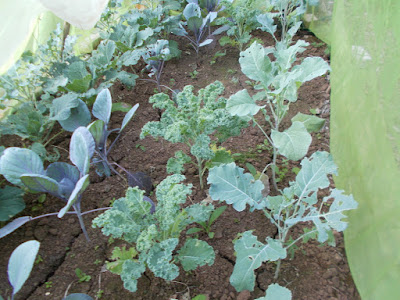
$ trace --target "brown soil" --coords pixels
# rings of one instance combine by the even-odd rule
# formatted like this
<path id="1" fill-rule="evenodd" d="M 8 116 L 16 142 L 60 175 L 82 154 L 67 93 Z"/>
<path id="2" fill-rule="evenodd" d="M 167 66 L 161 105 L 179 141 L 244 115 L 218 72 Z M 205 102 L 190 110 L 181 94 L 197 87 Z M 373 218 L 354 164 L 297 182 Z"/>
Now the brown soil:
<path id="1" fill-rule="evenodd" d="M 22 242 L 33 239 L 42 242 L 39 253 L 41 260 L 34 267 L 30 277 L 15 299 L 61 299 L 67 294 L 74 292 L 86 293 L 97 299 L 123 299 L 189 299 L 202 293 L 210 299 L 253 299 L 263 296 L 268 285 L 273 283 L 275 264 L 264 264 L 256 270 L 257 283 L 254 291 L 237 293 L 229 282 L 235 259 L 232 241 L 238 233 L 253 229 L 260 241 L 275 234 L 276 230 L 261 213 L 247 211 L 239 213 L 229 207 L 212 227 L 216 237 L 210 239 L 205 235 L 199 235 L 217 251 L 214 265 L 202 267 L 188 274 L 181 270 L 181 275 L 171 282 L 156 278 L 148 270 L 139 281 L 138 292 L 133 294 L 124 289 L 120 277 L 106 270 L 105 262 L 110 259 L 112 248 L 125 244 L 120 241 L 113 241 L 101 234 L 100 229 L 91 229 L 91 221 L 97 214 L 89 214 L 84 217 L 91 241 L 87 243 L 75 216 L 66 216 L 62 219 L 51 217 L 29 223 L 0 241 L 0 250 L 3 254 L 0 260 L 0 291 L 3 296 L 10 295 L 11 289 L 8 283 L 6 271 L 9 255 Z M 301 245 L 294 258 L 283 260 L 278 284 L 289 288 L 293 294 L 293 299 L 351 299 L 360 299 L 349 270 L 345 253 L 342 234 L 335 233 L 337 247 L 321 246 L 316 242 Z M 167 176 L 166 167 L 167 160 L 179 149 L 189 150 L 182 146 L 151 138 L 139 139 L 141 128 L 146 122 L 159 119 L 159 112 L 153 109 L 147 100 L 154 94 L 156 85 L 146 81 L 138 81 L 133 91 L 117 84 L 113 89 L 113 102 L 122 101 L 132 104 L 141 103 L 138 111 L 111 155 L 112 159 L 131 171 L 141 171 L 147 173 L 156 185 Z M 197 90 L 217 80 L 222 81 L 226 87 L 225 98 L 241 89 L 250 87 L 246 82 L 247 78 L 241 73 L 238 61 L 239 53 L 236 49 L 228 48 L 223 49 L 217 44 L 201 49 L 197 68 L 193 49 L 180 40 L 182 55 L 181 59 L 167 62 L 163 76 L 163 83 L 173 89 L 182 89 L 186 84 L 194 85 Z M 316 109 L 318 116 L 326 119 L 326 124 L 320 133 L 314 135 L 309 154 L 319 150 L 329 151 L 329 82 L 327 77 L 320 77 L 302 86 L 299 92 L 299 100 L 291 106 L 291 111 L 282 127 L 287 128 L 291 117 L 298 112 L 309 113 L 310 109 Z M 263 143 L 264 138 L 258 129 L 251 126 L 243 130 L 241 136 L 230 139 L 222 145 L 234 153 L 242 153 L 241 165 L 248 161 L 261 171 L 271 159 L 271 152 L 256 146 Z M 127 185 L 120 177 L 100 178 L 93 172 L 91 176 L 92 183 L 84 194 L 83 211 L 108 206 L 111 200 L 124 196 Z M 64 204 L 48 195 L 44 205 L 36 211 L 38 195 L 30 194 L 25 197 L 27 208 L 21 215 L 37 215 L 58 211 Z M 206 192 L 200 191 L 196 170 L 190 167 L 185 173 L 187 180 L 195 185 L 190 200 L 195 203 L 206 198 Z M 329 59 L 324 53 L 325 46 L 316 47 L 310 46 L 301 56 L 320 56 Z M 92 277 L 90 281 L 79 283 L 75 271 L 76 267 Z M 61 149 L 68 149 L 70 135 L 66 134 L 54 144 Z M 284 187 L 295 176 L 291 170 L 295 165 L 291 163 L 280 187 Z M 301 38 L 311 43 L 321 42 L 309 32 L 301 32 Z M 217 50 L 226 51 L 226 55 L 211 65 L 213 56 Z M 122 122 L 123 113 L 113 113 L 112 123 L 117 126 Z M 262 33 L 258 33 L 257 37 L 263 39 L 265 47 L 273 43 Z M 195 69 L 199 72 L 195 77 L 192 73 Z M 302 226 L 297 226 L 294 231 L 300 231 Z M 68 159 L 64 153 L 63 161 Z M 140 78 L 147 78 L 144 73 Z"/>

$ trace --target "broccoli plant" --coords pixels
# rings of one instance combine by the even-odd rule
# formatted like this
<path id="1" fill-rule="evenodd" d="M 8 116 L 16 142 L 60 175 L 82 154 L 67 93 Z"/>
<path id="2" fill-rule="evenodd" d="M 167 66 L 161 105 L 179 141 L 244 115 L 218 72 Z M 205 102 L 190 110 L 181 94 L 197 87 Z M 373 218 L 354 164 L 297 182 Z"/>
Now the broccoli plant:
<path id="1" fill-rule="evenodd" d="M 234 2 L 226 0 L 222 2 L 226 8 L 225 10 L 226 16 L 221 17 L 216 20 L 216 24 L 226 26 L 230 29 L 227 30 L 227 36 L 222 37 L 219 41 L 222 46 L 228 44 L 238 47 L 241 52 L 244 46 L 250 41 L 251 37 L 251 32 L 256 29 L 259 24 L 257 20 L 257 16 L 261 13 L 255 6 L 255 0 L 239 0 Z"/>
<path id="2" fill-rule="evenodd" d="M 74 166 L 63 162 L 57 162 L 50 164 L 45 170 L 42 161 L 36 153 L 28 149 L 13 147 L 6 149 L 0 159 L 0 172 L 10 183 L 27 189 L 32 192 L 46 192 L 53 196 L 63 200 L 67 204 L 57 213 L 52 213 L 36 217 L 25 216 L 15 219 L 4 227 L 0 229 L 0 237 L 5 236 L 26 223 L 33 220 L 52 215 L 57 215 L 60 219 L 69 211 L 72 206 L 74 210 L 73 214 L 76 214 L 85 237 L 89 240 L 83 220 L 82 216 L 81 207 L 82 194 L 89 185 L 89 173 L 90 160 L 94 153 L 95 147 L 95 143 L 91 134 L 85 127 L 80 127 L 74 131 L 71 138 L 70 147 L 70 159 Z"/>
<path id="3" fill-rule="evenodd" d="M 188 163 L 192 163 L 197 166 L 201 188 L 203 188 L 203 176 L 206 170 L 206 162 L 212 160 L 215 156 L 215 152 L 210 148 L 211 140 L 210 135 L 215 133 L 220 143 L 229 137 L 240 134 L 240 130 L 246 126 L 246 122 L 236 116 L 230 116 L 225 108 L 226 104 L 226 98 L 218 97 L 224 91 L 224 87 L 221 82 L 217 81 L 198 91 L 198 97 L 193 92 L 193 86 L 185 86 L 182 92 L 177 94 L 175 101 L 171 100 L 168 95 L 161 93 L 155 95 L 148 100 L 153 103 L 153 107 L 164 110 L 160 121 L 156 121 L 148 122 L 142 129 L 141 138 L 151 135 L 154 137 L 161 137 L 173 143 L 182 143 L 190 147 L 190 151 L 197 161 L 193 163 L 192 159 L 181 151 L 176 152 L 174 157 L 168 161 L 167 171 L 170 173 L 181 173 L 184 169 L 184 164 Z"/>
<path id="4" fill-rule="evenodd" d="M 213 42 L 213 36 L 221 33 L 227 30 L 228 28 L 223 26 L 214 31 L 211 35 L 209 29 L 211 23 L 215 20 L 217 16 L 217 12 L 213 11 L 208 13 L 204 19 L 201 13 L 201 9 L 199 5 L 195 3 L 188 3 L 183 12 L 186 22 L 181 21 L 179 24 L 179 28 L 175 28 L 172 32 L 179 36 L 183 36 L 188 39 L 191 45 L 196 51 L 196 59 L 198 56 L 199 48 L 207 45 Z M 193 37 L 191 37 L 184 27 L 185 24 L 189 30 L 193 32 Z"/>
<path id="5" fill-rule="evenodd" d="M 116 248 L 113 253 L 114 262 L 107 265 L 112 272 L 120 275 L 125 288 L 133 292 L 137 291 L 137 281 L 147 269 L 151 270 L 155 276 L 168 280 L 174 280 L 179 274 L 179 269 L 176 263 L 180 263 L 185 271 L 191 271 L 200 266 L 213 264 L 215 256 L 213 249 L 204 241 L 196 239 L 187 239 L 181 249 L 176 249 L 178 245 L 180 234 L 191 223 L 204 221 L 208 211 L 207 206 L 197 204 L 182 209 L 181 207 L 186 201 L 187 196 L 191 193 L 191 185 L 186 185 L 179 183 L 185 179 L 183 175 L 175 174 L 163 180 L 156 189 L 157 204 L 155 208 L 149 201 L 145 201 L 144 192 L 136 188 L 127 188 L 126 197 L 114 201 L 112 208 L 93 220 L 93 227 L 101 227 L 104 234 L 111 237 L 122 239 L 135 246 L 128 250 Z"/>
<path id="6" fill-rule="evenodd" d="M 298 89 L 302 84 L 326 73 L 331 68 L 321 57 L 308 57 L 299 64 L 294 66 L 297 54 L 303 52 L 309 44 L 300 39 L 296 44 L 286 48 L 285 44 L 279 42 L 274 49 L 266 48 L 255 42 L 245 51 L 241 52 L 239 60 L 243 74 L 256 82 L 255 89 L 262 90 L 252 97 L 246 89 L 242 90 L 231 96 L 227 102 L 227 109 L 233 116 L 250 117 L 254 123 L 259 128 L 273 148 L 272 173 L 274 188 L 278 190 L 276 183 L 276 162 L 278 153 L 291 160 L 299 160 L 306 155 L 312 139 L 310 133 L 318 131 L 323 127 L 324 120 L 314 116 L 299 114 L 292 118 L 292 125 L 287 129 L 281 132 L 281 124 L 289 109 L 290 104 L 298 100 L 297 93 Z M 270 136 L 254 117 L 259 111 L 263 113 L 265 120 L 271 129 Z M 273 54 L 276 59 L 271 61 L 269 54 Z M 269 164 L 261 173 L 265 173 Z"/>
<path id="7" fill-rule="evenodd" d="M 316 239 L 321 243 L 328 243 L 334 246 L 333 230 L 340 232 L 346 229 L 347 223 L 343 220 L 346 216 L 342 213 L 357 208 L 357 203 L 351 195 L 345 195 L 343 191 L 329 188 L 330 184 L 329 176 L 333 174 L 337 175 L 337 168 L 330 154 L 326 152 L 316 152 L 309 158 L 304 158 L 301 163 L 302 168 L 297 175 L 295 180 L 277 196 L 265 196 L 263 182 L 257 179 L 232 163 L 215 167 L 210 170 L 208 178 L 210 185 L 210 195 L 213 200 L 220 200 L 232 205 L 235 210 L 242 211 L 249 205 L 251 211 L 258 210 L 263 211 L 265 215 L 278 230 L 277 238 L 267 237 L 266 243 L 261 243 L 251 231 L 242 232 L 235 242 L 236 262 L 230 281 L 237 291 L 254 290 L 255 276 L 254 272 L 264 262 L 277 262 L 275 276 L 276 280 L 279 273 L 281 260 L 287 258 L 287 253 L 293 249 L 296 243 L 302 240 L 306 242 L 311 238 Z M 293 226 L 306 222 L 313 227 L 305 227 L 304 233 L 299 236 L 291 237 L 290 230 Z M 329 189 L 328 195 L 318 200 L 318 191 L 322 189 Z"/>

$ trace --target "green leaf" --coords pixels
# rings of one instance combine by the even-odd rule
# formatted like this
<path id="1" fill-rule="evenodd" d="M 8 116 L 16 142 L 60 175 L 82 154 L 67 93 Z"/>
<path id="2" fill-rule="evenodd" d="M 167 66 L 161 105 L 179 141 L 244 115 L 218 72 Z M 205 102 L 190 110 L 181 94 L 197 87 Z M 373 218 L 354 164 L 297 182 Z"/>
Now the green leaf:
<path id="1" fill-rule="evenodd" d="M 20 178 L 23 184 L 30 190 L 36 192 L 47 192 L 54 196 L 58 196 L 59 194 L 59 189 L 58 182 L 53 179 L 49 177 L 44 175 L 30 174 L 23 174 Z"/>
<path id="2" fill-rule="evenodd" d="M 125 261 L 130 260 L 131 260 L 138 255 L 138 253 L 134 247 L 130 247 L 128 251 L 124 245 L 122 248 L 116 247 L 113 249 L 111 259 L 115 260 L 116 261 L 107 262 L 106 265 L 107 269 L 113 273 L 116 274 L 120 275 L 122 273 L 123 269 L 123 265 Z"/>
<path id="3" fill-rule="evenodd" d="M 85 191 L 89 184 L 89 175 L 85 175 L 78 181 L 68 200 L 67 205 L 62 208 L 59 212 L 57 216 L 61 219 L 69 210 L 75 203 L 79 198 L 80 195 Z"/>
<path id="4" fill-rule="evenodd" d="M 35 260 L 37 254 L 40 246 L 40 242 L 33 240 L 24 243 L 18 246 L 13 252 L 10 257 L 8 265 L 8 278 L 13 288 L 13 296 L 20 290 L 29 276 L 33 267 Z"/>
<path id="5" fill-rule="evenodd" d="M 90 160 L 94 153 L 95 143 L 92 135 L 87 128 L 83 127 L 78 127 L 74 132 L 71 138 L 70 145 L 70 159 L 72 163 L 76 166 L 82 174 L 87 174 L 89 170 L 90 164 Z"/>
<path id="6" fill-rule="evenodd" d="M 122 279 L 124 283 L 124 287 L 128 290 L 134 293 L 137 289 L 137 281 L 142 275 L 145 272 L 146 268 L 144 264 L 138 261 L 130 260 L 126 260 L 123 265 L 122 271 L 121 274 L 121 279 Z"/>
<path id="7" fill-rule="evenodd" d="M 111 112 L 113 112 L 118 111 L 127 113 L 132 107 L 133 106 L 129 104 L 124 102 L 117 102 L 112 104 L 112 108 Z"/>
<path id="8" fill-rule="evenodd" d="M 257 105 L 253 98 L 249 95 L 247 90 L 244 89 L 231 96 L 227 102 L 226 108 L 231 115 L 236 116 L 242 116 L 253 115 L 257 114 L 259 110 L 265 106 L 266 105 L 262 106 Z"/>
<path id="9" fill-rule="evenodd" d="M 337 175 L 337 168 L 333 161 L 332 156 L 327 152 L 322 152 L 318 151 L 313 154 L 310 158 L 304 158 L 301 163 L 302 168 L 296 177 L 296 195 L 301 198 L 306 196 L 310 194 L 310 192 L 315 191 L 319 189 L 323 189 L 329 186 L 330 182 L 327 176 L 328 174 L 332 174 Z"/>
<path id="10" fill-rule="evenodd" d="M 195 269 L 200 266 L 203 266 L 207 264 L 211 266 L 214 263 L 215 255 L 213 248 L 204 241 L 196 239 L 187 239 L 183 247 L 178 251 L 178 255 L 176 258 L 181 262 L 182 266 L 185 271 L 191 271 Z"/>
<path id="11" fill-rule="evenodd" d="M 260 29 L 271 34 L 272 35 L 274 35 L 275 32 L 277 27 L 278 26 L 274 25 L 274 20 L 273 18 L 274 14 L 269 13 L 263 14 L 257 16 L 257 21 L 263 26 L 257 28 Z"/>
<path id="12" fill-rule="evenodd" d="M 179 274 L 179 269 L 172 261 L 172 254 L 176 247 L 179 241 L 178 238 L 170 238 L 154 245 L 149 251 L 148 253 L 144 255 L 143 252 L 140 254 L 140 258 L 145 257 L 147 265 L 152 272 L 153 272 L 155 276 L 160 277 L 166 280 L 172 280 L 176 278 Z"/>
<path id="13" fill-rule="evenodd" d="M 250 47 L 243 52 L 241 52 L 239 60 L 241 67 L 243 73 L 249 78 L 258 82 L 261 82 L 262 86 L 268 87 L 272 81 L 274 76 L 273 71 L 273 65 L 269 59 L 268 54 L 272 52 L 272 50 L 267 50 L 261 45 L 256 42 L 254 42 Z"/>
<path id="14" fill-rule="evenodd" d="M 59 120 L 60 125 L 67 131 L 73 132 L 76 129 L 81 126 L 85 126 L 89 124 L 91 117 L 90 112 L 86 105 L 82 100 L 78 99 L 78 105 L 76 108 L 72 108 L 70 112 L 70 115 L 67 119 L 63 120 Z"/>
<path id="15" fill-rule="evenodd" d="M 183 11 L 183 16 L 184 16 L 186 20 L 188 20 L 193 17 L 200 17 L 201 15 L 201 13 L 199 5 L 195 3 L 188 3 Z"/>
<path id="16" fill-rule="evenodd" d="M 175 153 L 175 157 L 168 159 L 167 166 L 167 173 L 177 174 L 181 174 L 184 170 L 184 165 L 190 162 L 191 162 L 191 158 L 182 151 L 180 150 L 176 152 Z"/>
<path id="17" fill-rule="evenodd" d="M 97 96 L 95 102 L 94 102 L 92 111 L 93 115 L 94 116 L 100 120 L 101 120 L 106 124 L 108 124 L 110 119 L 112 107 L 112 103 L 111 94 L 109 90 L 107 89 L 103 89 Z"/>
<path id="18" fill-rule="evenodd" d="M 244 169 L 237 167 L 234 162 L 229 164 L 213 168 L 209 171 L 208 182 L 210 185 L 209 193 L 213 200 L 227 201 L 225 203 L 232 204 L 234 209 L 238 211 L 242 211 L 246 208 L 246 204 L 249 204 L 251 208 L 256 208 L 263 198 L 261 191 L 265 188 L 263 184 L 260 180 L 254 180 L 254 178 L 251 174 L 247 173 L 244 174 Z"/>
<path id="19" fill-rule="evenodd" d="M 212 213 L 215 207 L 211 204 L 207 205 L 201 203 L 197 203 L 192 205 L 191 205 L 185 209 L 188 215 L 188 219 L 191 219 L 190 223 L 203 223 L 208 222 Z"/>
<path id="20" fill-rule="evenodd" d="M 328 71 L 330 71 L 330 67 L 329 64 L 320 57 L 307 57 L 301 64 L 294 67 L 293 66 L 292 72 L 296 72 L 298 75 L 296 79 L 296 81 L 304 83 L 322 75 L 323 75 Z"/>
<path id="21" fill-rule="evenodd" d="M 50 109 L 50 119 L 60 121 L 65 120 L 69 118 L 71 114 L 71 110 L 79 106 L 79 100 L 76 94 L 72 93 L 67 93 L 69 94 L 64 94 L 64 95 L 53 100 Z"/>
<path id="22" fill-rule="evenodd" d="M 101 120 L 96 120 L 88 125 L 87 128 L 92 135 L 96 145 L 99 145 L 101 142 L 103 136 L 104 130 L 104 122 Z"/>
<path id="23" fill-rule="evenodd" d="M 6 149 L 0 159 L 0 172 L 10 183 L 21 186 L 22 184 L 20 179 L 21 175 L 26 174 L 35 174 L 44 175 L 44 171 L 43 164 L 39 156 L 34 152 L 32 150 L 14 147 L 11 147 Z"/>
<path id="24" fill-rule="evenodd" d="M 230 282 L 238 292 L 245 290 L 254 291 L 255 277 L 254 271 L 261 266 L 262 263 L 268 261 L 275 261 L 286 258 L 287 254 L 280 241 L 268 237 L 266 245 L 258 241 L 256 236 L 253 235 L 251 231 L 247 231 L 242 234 L 241 238 L 236 241 L 234 247 L 237 257 L 233 272 L 230 278 Z"/>
<path id="25" fill-rule="evenodd" d="M 275 147 L 277 147 L 280 154 L 291 160 L 298 160 L 305 156 L 311 143 L 312 139 L 311 135 L 308 133 L 306 128 L 303 123 L 297 121 L 292 124 L 292 126 L 283 132 L 272 130 L 271 137 Z"/>
<path id="26" fill-rule="evenodd" d="M 209 221 L 210 224 L 213 224 L 216 219 L 218 219 L 221 214 L 227 209 L 227 206 L 221 206 L 214 210 L 214 212 L 212 213 L 210 218 Z"/>
<path id="27" fill-rule="evenodd" d="M 267 291 L 266 290 L 266 295 L 267 296 L 258 298 L 255 300 L 291 300 L 292 298 L 292 294 L 290 290 L 275 283 L 270 285 L 269 284 Z"/>
<path id="28" fill-rule="evenodd" d="M 0 221 L 6 221 L 23 210 L 26 206 L 22 197 L 24 193 L 21 189 L 16 187 L 6 186 L 0 189 Z"/>
<path id="29" fill-rule="evenodd" d="M 274 52 L 275 58 L 276 56 L 276 61 L 283 70 L 289 70 L 292 66 L 296 59 L 296 55 L 305 51 L 305 47 L 306 47 L 310 44 L 302 40 L 298 40 L 295 44 L 287 48 L 286 47 L 285 43 L 283 43 L 283 48 L 278 50 Z"/>
<path id="30" fill-rule="evenodd" d="M 135 104 L 129 111 L 125 116 L 122 122 L 121 128 L 120 131 L 121 132 L 126 126 L 130 121 L 135 113 L 139 106 L 139 104 Z"/>
<path id="31" fill-rule="evenodd" d="M 316 132 L 317 132 L 322 129 L 325 123 L 325 120 L 316 116 L 303 114 L 299 112 L 291 119 L 292 123 L 296 122 L 297 121 L 303 123 L 309 133 Z"/>

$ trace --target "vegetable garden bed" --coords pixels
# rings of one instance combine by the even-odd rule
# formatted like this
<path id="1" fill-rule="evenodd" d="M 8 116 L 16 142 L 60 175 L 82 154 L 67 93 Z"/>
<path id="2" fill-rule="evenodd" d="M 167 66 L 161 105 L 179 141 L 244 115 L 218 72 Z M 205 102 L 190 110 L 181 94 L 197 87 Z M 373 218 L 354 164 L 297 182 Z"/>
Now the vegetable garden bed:
<path id="1" fill-rule="evenodd" d="M 91 241 L 87 243 L 75 217 L 67 216 L 61 220 L 51 217 L 32 222 L 1 240 L 2 259 L 0 263 L 2 291 L 10 291 L 5 270 L 11 253 L 20 243 L 34 238 L 41 242 L 39 255 L 30 277 L 16 299 L 60 299 L 68 293 L 77 292 L 86 293 L 97 299 L 190 299 L 198 295 L 205 295 L 210 299 L 253 299 L 263 296 L 269 284 L 275 282 L 273 278 L 275 267 L 273 263 L 264 264 L 256 270 L 256 284 L 254 292 L 243 291 L 239 293 L 228 283 L 236 259 L 232 241 L 238 233 L 254 229 L 260 241 L 276 234 L 276 228 L 259 212 L 237 212 L 230 205 L 211 227 L 214 237 L 210 238 L 204 233 L 199 233 L 199 238 L 208 242 L 217 252 L 213 266 L 204 266 L 190 272 L 182 271 L 178 278 L 168 281 L 155 277 L 151 272 L 147 272 L 138 280 L 138 291 L 133 294 L 125 289 L 119 276 L 106 271 L 105 262 L 112 260 L 112 249 L 116 246 L 130 246 L 126 242 L 109 239 L 98 230 L 90 227 L 95 214 L 88 214 L 84 218 Z M 335 233 L 337 247 L 321 246 L 317 242 L 299 243 L 299 248 L 293 260 L 287 259 L 282 262 L 281 273 L 277 282 L 282 286 L 288 287 L 293 292 L 293 299 L 359 299 L 358 295 L 350 274 L 344 251 L 342 234 Z M 159 121 L 160 113 L 147 101 L 154 94 L 155 84 L 139 80 L 137 85 L 131 90 L 122 85 L 114 85 L 113 90 L 113 101 L 121 101 L 134 105 L 139 102 L 139 109 L 111 154 L 112 159 L 132 171 L 146 172 L 157 186 L 167 175 L 166 168 L 167 161 L 178 149 L 188 153 L 188 148 L 150 137 L 141 140 L 139 136 L 142 127 L 149 121 Z M 193 85 L 196 91 L 219 79 L 226 87 L 223 96 L 227 98 L 239 90 L 248 87 L 247 77 L 242 74 L 238 60 L 239 52 L 232 48 L 223 48 L 217 44 L 202 49 L 198 68 L 191 48 L 180 38 L 179 42 L 183 57 L 166 63 L 162 83 L 180 91 L 186 85 Z M 298 101 L 292 105 L 289 115 L 283 121 L 283 128 L 297 112 L 313 113 L 327 121 L 319 133 L 313 134 L 313 141 L 308 153 L 311 154 L 318 150 L 329 151 L 329 82 L 326 77 L 318 77 L 300 88 Z M 240 167 L 249 162 L 261 170 L 271 159 L 271 154 L 264 143 L 264 137 L 255 127 L 251 126 L 242 130 L 242 134 L 227 140 L 221 145 L 233 153 L 238 153 L 236 159 Z M 114 200 L 124 196 L 127 185 L 121 178 L 115 175 L 108 178 L 100 178 L 92 170 L 90 176 L 92 183 L 84 194 L 83 211 L 107 206 Z M 43 214 L 59 210 L 62 206 L 55 198 L 48 196 L 42 206 L 38 201 L 39 195 L 31 194 L 24 197 L 27 204 L 26 214 Z M 194 185 L 192 194 L 189 198 L 190 203 L 198 203 L 207 198 L 206 190 L 201 191 L 196 168 L 190 167 L 184 173 L 187 182 Z M 311 44 L 300 57 L 318 56 L 329 58 L 324 52 L 325 46 L 309 32 L 303 31 L 298 36 Z M 281 180 L 277 185 L 282 189 L 296 176 L 292 169 L 299 166 L 279 159 L 278 164 L 286 166 L 279 175 Z M 68 149 L 70 135 L 65 133 L 52 143 L 60 149 Z M 114 127 L 122 122 L 123 114 L 114 112 L 111 122 Z M 264 46 L 272 45 L 273 41 L 259 31 L 256 36 L 264 41 Z M 21 144 L 18 140 L 3 138 L 3 145 L 12 146 Z M 80 269 L 86 276 L 87 281 L 76 276 L 76 269 Z M 220 59 L 215 57 L 216 51 L 226 51 L 226 55 Z M 294 235 L 302 229 L 301 225 L 294 228 Z M 223 205 L 213 202 L 217 207 Z"/>

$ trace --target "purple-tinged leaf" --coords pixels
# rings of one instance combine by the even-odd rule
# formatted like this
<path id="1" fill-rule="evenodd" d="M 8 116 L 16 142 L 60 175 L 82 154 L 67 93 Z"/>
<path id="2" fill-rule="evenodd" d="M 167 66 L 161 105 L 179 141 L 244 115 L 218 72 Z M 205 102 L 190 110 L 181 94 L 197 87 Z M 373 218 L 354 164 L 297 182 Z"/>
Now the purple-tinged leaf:
<path id="1" fill-rule="evenodd" d="M 79 170 L 74 166 L 67 163 L 61 162 L 56 162 L 51 164 L 50 164 L 46 170 L 46 175 L 51 178 L 57 181 L 57 182 L 61 182 L 64 178 L 68 178 L 69 179 L 75 184 L 79 179 Z"/>
<path id="2" fill-rule="evenodd" d="M 11 233 L 26 223 L 32 220 L 32 217 L 28 216 L 23 216 L 25 217 L 20 217 L 14 220 L 6 225 L 0 229 L 0 238 L 2 238 L 7 235 Z"/>
<path id="3" fill-rule="evenodd" d="M 44 175 L 30 174 L 25 174 L 20 177 L 20 178 L 23 184 L 30 190 L 36 192 L 46 192 L 54 196 L 58 196 L 59 194 L 59 189 L 58 182 L 51 178 Z"/>
<path id="4" fill-rule="evenodd" d="M 80 179 L 77 183 L 68 201 L 67 205 L 60 210 L 57 217 L 61 218 L 68 212 L 71 207 L 71 206 L 75 204 L 79 197 L 85 190 L 88 187 L 89 183 L 89 175 L 86 175 Z"/>
<path id="5" fill-rule="evenodd" d="M 136 111 L 139 106 L 139 104 L 137 104 L 133 106 L 130 110 L 125 116 L 123 120 L 122 125 L 120 131 L 121 132 L 129 122 L 132 118 Z"/>

